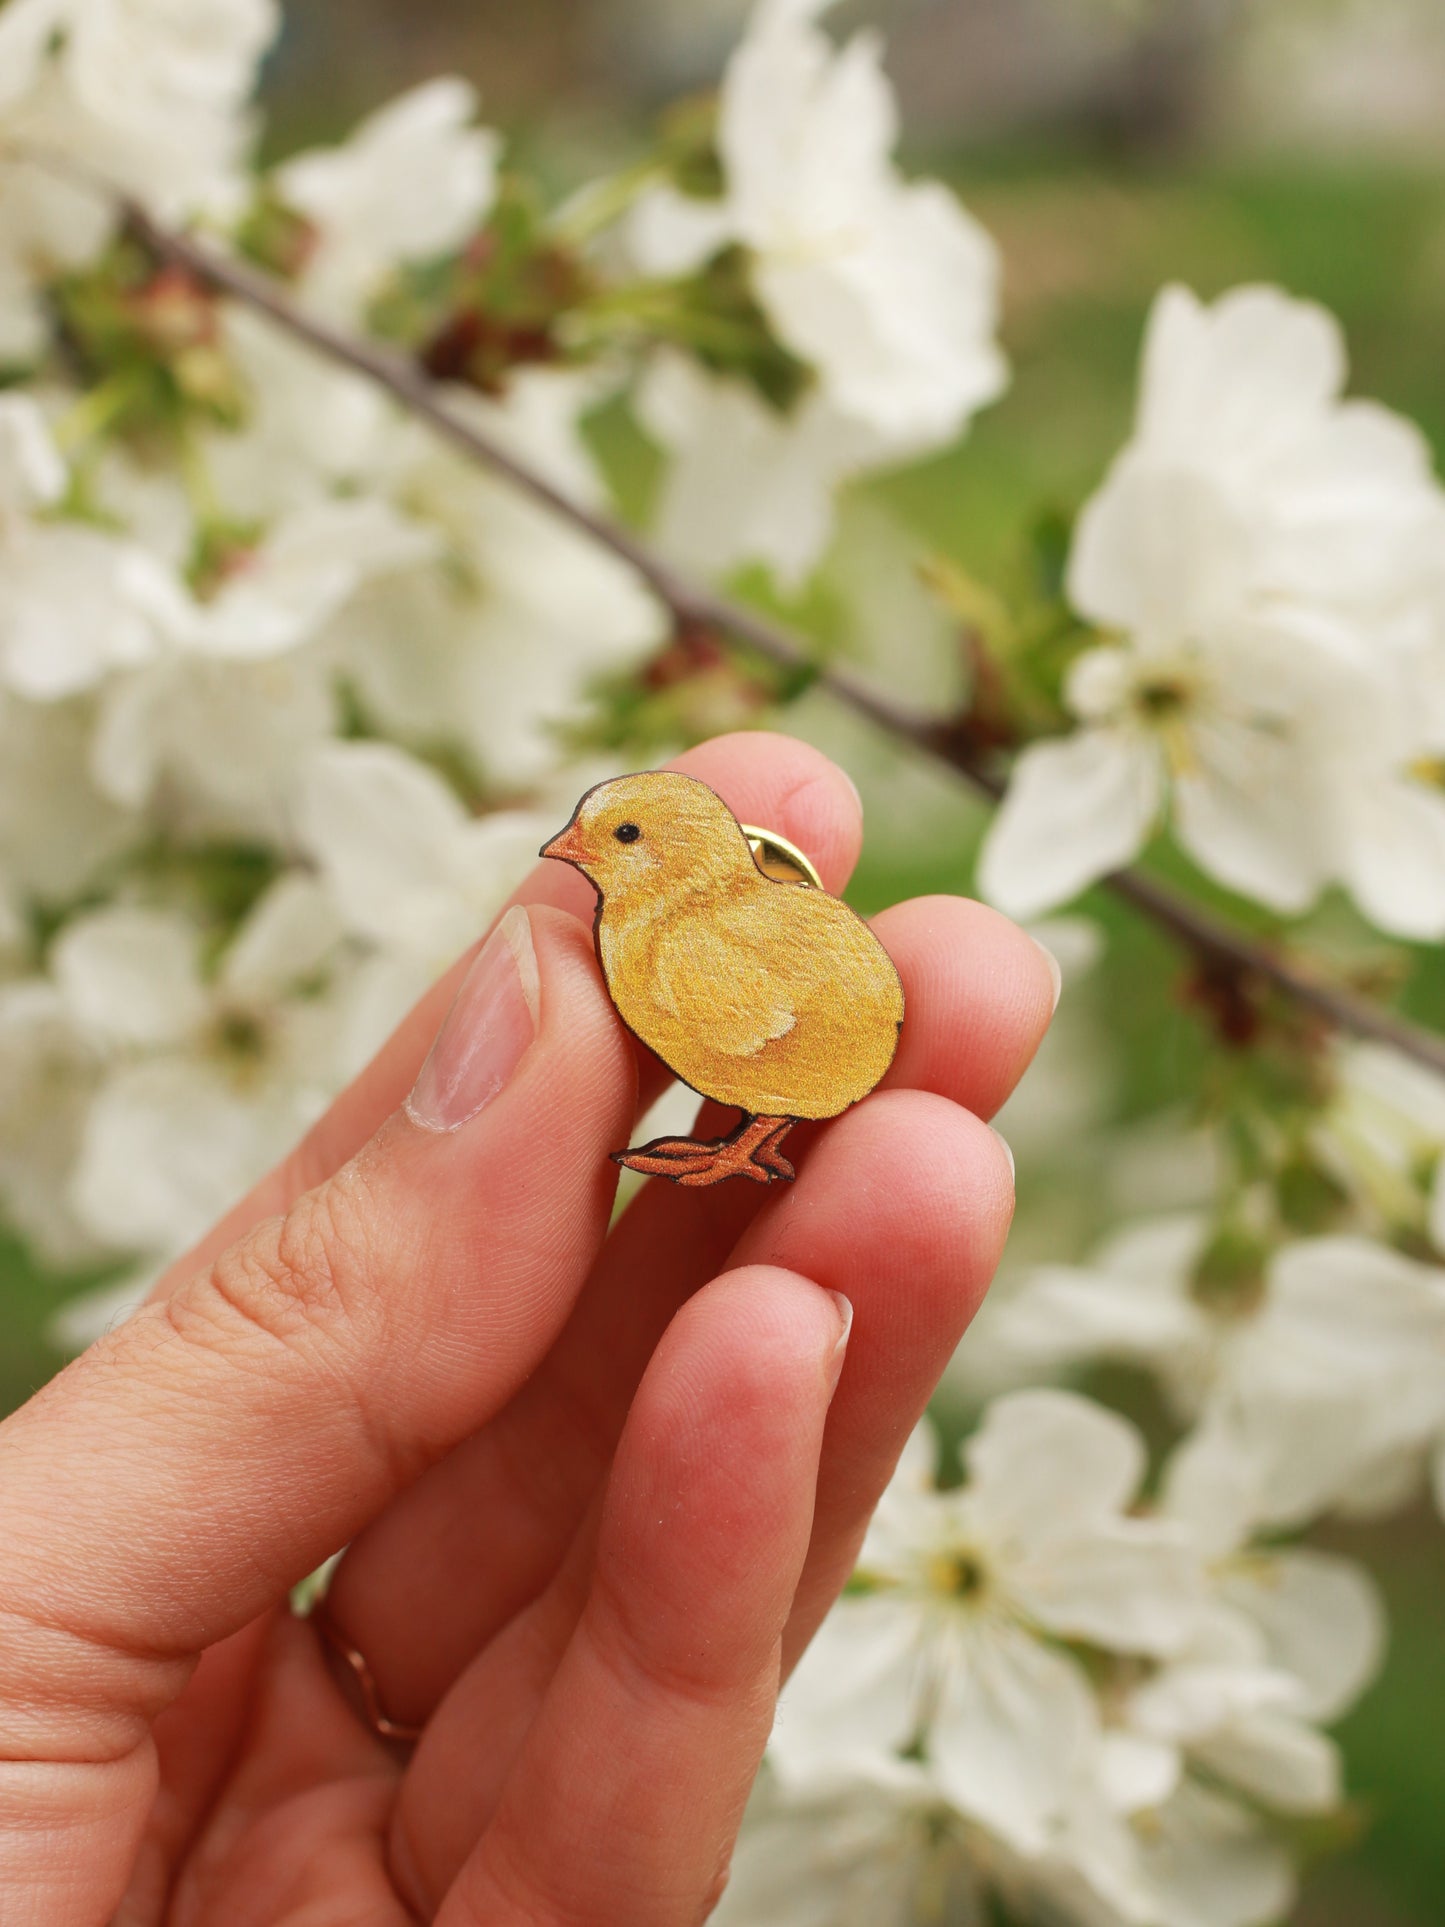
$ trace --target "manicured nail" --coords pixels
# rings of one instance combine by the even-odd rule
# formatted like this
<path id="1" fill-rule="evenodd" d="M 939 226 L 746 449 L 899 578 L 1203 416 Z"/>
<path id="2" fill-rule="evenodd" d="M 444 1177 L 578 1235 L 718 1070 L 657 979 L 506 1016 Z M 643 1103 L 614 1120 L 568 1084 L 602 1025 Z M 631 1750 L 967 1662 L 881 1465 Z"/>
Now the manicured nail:
<path id="1" fill-rule="evenodd" d="M 443 1024 L 405 1107 L 413 1121 L 429 1131 L 452 1132 L 475 1117 L 506 1085 L 536 1033 L 541 985 L 527 912 L 516 905 L 507 912 L 474 961 Z"/>
<path id="2" fill-rule="evenodd" d="M 992 1132 L 1007 1158 L 1011 1175 L 1016 1178 L 1016 1163 L 1014 1154 L 1011 1147 L 1002 1134 L 995 1127 L 989 1126 Z"/>
<path id="3" fill-rule="evenodd" d="M 1052 981 L 1053 991 L 1052 1009 L 1056 1012 L 1060 1001 L 1063 984 L 1062 968 L 1056 956 L 1041 942 L 1036 938 L 1032 938 L 1047 963 Z"/>
<path id="4" fill-rule="evenodd" d="M 846 1296 L 831 1290 L 829 1294 L 837 1309 L 840 1322 L 840 1330 L 829 1361 L 829 1394 L 830 1400 L 837 1387 L 842 1371 L 852 1327 L 854 1314 L 852 1303 Z"/>

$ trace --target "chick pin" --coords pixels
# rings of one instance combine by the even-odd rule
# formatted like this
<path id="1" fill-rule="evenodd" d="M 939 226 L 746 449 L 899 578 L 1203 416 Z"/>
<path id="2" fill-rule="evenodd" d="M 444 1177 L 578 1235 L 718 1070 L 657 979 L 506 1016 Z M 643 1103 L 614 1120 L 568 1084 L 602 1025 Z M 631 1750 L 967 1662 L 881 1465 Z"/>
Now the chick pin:
<path id="1" fill-rule="evenodd" d="M 875 1088 L 894 1058 L 905 1009 L 894 963 L 863 921 L 845 904 L 821 890 L 764 875 L 736 818 L 709 786 L 681 774 L 655 771 L 607 781 L 585 794 L 567 826 L 540 853 L 578 867 L 599 892 L 594 938 L 607 989 L 624 1022 L 687 1086 L 744 1115 L 730 1136 L 708 1142 L 668 1137 L 613 1156 L 627 1168 L 699 1188 L 738 1175 L 762 1184 L 795 1176 L 779 1145 L 795 1122 L 835 1117 Z"/>

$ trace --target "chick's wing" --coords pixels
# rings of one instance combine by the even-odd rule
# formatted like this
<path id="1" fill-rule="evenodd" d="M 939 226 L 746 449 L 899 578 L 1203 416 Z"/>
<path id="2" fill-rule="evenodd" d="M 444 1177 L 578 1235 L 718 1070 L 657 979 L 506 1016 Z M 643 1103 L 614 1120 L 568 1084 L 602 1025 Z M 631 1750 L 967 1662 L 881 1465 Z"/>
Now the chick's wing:
<path id="1" fill-rule="evenodd" d="M 748 1058 L 793 1029 L 798 1015 L 798 991 L 776 928 L 743 905 L 721 900 L 700 911 L 674 918 L 657 950 L 655 988 L 656 999 L 670 1014 L 698 1032 L 717 1051 L 729 1057 Z"/>

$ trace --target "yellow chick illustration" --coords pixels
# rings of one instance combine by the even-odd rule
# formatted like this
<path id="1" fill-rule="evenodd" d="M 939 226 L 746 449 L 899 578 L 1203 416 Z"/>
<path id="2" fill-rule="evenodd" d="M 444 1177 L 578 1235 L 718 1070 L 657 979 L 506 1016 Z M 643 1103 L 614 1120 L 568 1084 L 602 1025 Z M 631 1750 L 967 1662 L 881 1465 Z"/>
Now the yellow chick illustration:
<path id="1" fill-rule="evenodd" d="M 803 883 L 777 881 L 761 872 L 738 820 L 709 786 L 676 772 L 650 772 L 609 780 L 585 794 L 566 828 L 540 852 L 578 867 L 599 892 L 594 938 L 606 985 L 623 1021 L 688 1087 L 744 1114 L 735 1132 L 720 1140 L 663 1139 L 614 1155 L 627 1168 L 699 1187 L 738 1175 L 762 1183 L 795 1175 L 778 1147 L 795 1122 L 835 1117 L 875 1088 L 894 1058 L 904 1013 L 903 991 L 892 960 L 864 922 L 843 902 Z"/>

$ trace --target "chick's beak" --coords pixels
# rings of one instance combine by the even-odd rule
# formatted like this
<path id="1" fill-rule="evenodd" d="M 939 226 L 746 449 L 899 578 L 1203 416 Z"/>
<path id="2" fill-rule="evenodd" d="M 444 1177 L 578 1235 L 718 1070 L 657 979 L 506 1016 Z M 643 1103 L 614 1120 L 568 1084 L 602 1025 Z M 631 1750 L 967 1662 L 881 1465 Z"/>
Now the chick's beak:
<path id="1" fill-rule="evenodd" d="M 586 859 L 589 853 L 575 823 L 569 823 L 561 832 L 541 848 L 540 855 L 544 857 L 578 864 Z"/>

